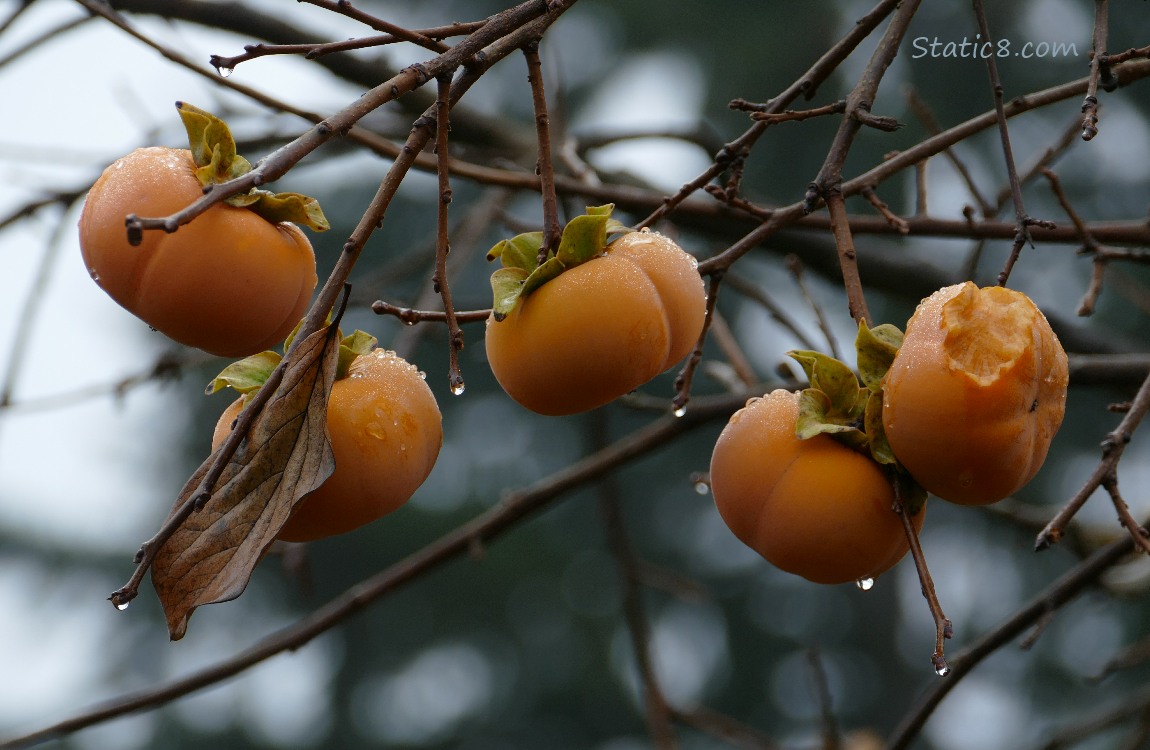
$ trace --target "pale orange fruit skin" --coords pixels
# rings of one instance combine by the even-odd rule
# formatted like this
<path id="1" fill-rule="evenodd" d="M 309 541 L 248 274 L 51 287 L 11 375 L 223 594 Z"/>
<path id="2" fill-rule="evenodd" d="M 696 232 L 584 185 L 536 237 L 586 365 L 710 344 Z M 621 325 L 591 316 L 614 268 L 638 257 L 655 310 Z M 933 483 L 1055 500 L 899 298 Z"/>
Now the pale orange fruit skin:
<path id="1" fill-rule="evenodd" d="M 922 302 L 908 323 L 904 341 L 885 379 L 883 424 L 894 455 L 923 488 L 948 501 L 965 505 L 989 504 L 1009 496 L 1027 484 L 1040 469 L 1064 416 L 1068 378 L 1067 356 L 1044 316 L 1029 298 L 1019 292 L 998 287 L 979 288 L 969 282 L 940 289 Z M 986 304 L 1017 305 L 1027 324 L 1018 327 L 1018 354 L 992 379 L 973 377 L 946 352 L 948 328 L 943 319 L 947 303 L 972 304 L 978 294 Z M 964 343 L 964 356 L 982 356 L 973 347 L 999 347 L 1000 337 L 987 335 Z"/>
<path id="2" fill-rule="evenodd" d="M 631 232 L 610 243 L 604 254 L 562 273 L 525 297 L 503 321 L 488 320 L 485 341 L 489 364 L 498 382 L 515 401 L 537 413 L 554 416 L 574 414 L 601 406 L 649 381 L 685 357 L 695 347 L 705 318 L 706 294 L 695 260 L 666 237 L 653 232 Z"/>
<path id="3" fill-rule="evenodd" d="M 778 389 L 761 398 L 753 399 L 731 417 L 715 444 L 710 466 L 711 491 L 718 511 L 735 536 L 780 569 L 818 583 L 835 584 L 876 577 L 897 563 L 909 548 L 901 520 L 893 510 L 894 492 L 882 468 L 870 458 L 823 434 L 801 441 L 795 434 L 799 408 L 799 394 Z M 925 509 L 912 518 L 916 527 L 921 527 Z"/>
<path id="4" fill-rule="evenodd" d="M 241 357 L 274 347 L 284 340 L 305 313 L 317 281 L 314 251 L 300 228 L 290 223 L 273 224 L 247 209 L 217 204 L 170 235 L 158 230 L 147 230 L 139 247 L 128 245 L 124 221 L 126 214 L 155 218 L 167 216 L 187 206 L 202 195 L 189 150 L 152 147 L 137 149 L 108 167 L 90 190 L 78 223 L 81 253 L 91 276 L 117 303 L 174 340 L 220 356 Z"/>
<path id="5" fill-rule="evenodd" d="M 353 361 L 348 376 L 333 383 L 326 422 L 337 469 L 318 489 L 306 496 L 277 536 L 283 541 L 306 542 L 354 530 L 393 511 L 405 504 L 430 474 L 442 444 L 442 419 L 436 400 L 417 368 L 393 353 L 378 349 Z M 219 418 L 213 436 L 213 451 L 225 440 L 242 405 L 238 399 Z"/>

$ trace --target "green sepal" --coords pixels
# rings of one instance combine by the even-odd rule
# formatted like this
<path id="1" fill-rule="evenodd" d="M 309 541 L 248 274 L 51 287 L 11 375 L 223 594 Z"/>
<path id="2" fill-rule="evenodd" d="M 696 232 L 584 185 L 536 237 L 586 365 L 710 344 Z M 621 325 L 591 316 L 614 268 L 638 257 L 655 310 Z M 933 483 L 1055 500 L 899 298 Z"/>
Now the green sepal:
<path id="1" fill-rule="evenodd" d="M 232 180 L 251 171 L 252 165 L 248 160 L 237 154 L 235 141 L 226 123 L 214 115 L 185 102 L 177 101 L 176 106 L 188 136 L 189 147 L 195 167 L 195 175 L 204 188 Z M 247 208 L 271 223 L 290 222 L 306 226 L 315 231 L 325 231 L 331 227 L 316 200 L 307 196 L 292 192 L 276 193 L 253 187 L 248 193 L 235 195 L 224 201 L 231 206 Z"/>
<path id="2" fill-rule="evenodd" d="M 882 420 L 883 400 L 883 390 L 869 391 L 864 411 L 864 427 L 868 440 L 868 448 L 873 459 L 881 464 L 895 464 L 896 460 L 886 436 Z"/>
<path id="3" fill-rule="evenodd" d="M 529 274 L 526 270 L 517 267 L 499 268 L 489 277 L 493 292 L 493 302 L 492 313 L 496 321 L 503 320 L 515 307 L 519 299 L 523 285 Z"/>
<path id="4" fill-rule="evenodd" d="M 214 115 L 185 102 L 176 102 L 176 106 L 188 136 L 190 149 L 196 169 L 196 175 L 202 185 L 206 186 L 230 180 L 243 175 L 251 170 L 250 163 L 236 153 L 235 141 L 226 123 Z"/>
<path id="5" fill-rule="evenodd" d="M 848 416 L 836 413 L 833 408 L 831 399 L 824 391 L 813 388 L 809 388 L 802 391 L 799 398 L 799 412 L 796 424 L 796 436 L 800 439 L 809 439 L 819 434 L 833 434 L 838 439 L 853 447 L 860 448 L 865 444 L 866 436 L 857 424 L 853 423 Z"/>
<path id="6" fill-rule="evenodd" d="M 860 378 L 865 386 L 874 393 L 882 388 L 883 380 L 903 342 L 903 331 L 891 324 L 883 324 L 869 329 L 864 321 L 860 321 L 855 344 Z"/>
<path id="7" fill-rule="evenodd" d="M 256 188 L 247 193 L 235 195 L 225 200 L 227 204 L 237 207 L 248 208 L 271 223 L 290 222 L 306 226 L 314 231 L 325 231 L 331 228 L 317 200 L 302 194 L 291 192 L 276 193 Z"/>
<path id="8" fill-rule="evenodd" d="M 542 246 L 543 232 L 536 231 L 521 234 L 509 239 L 502 240 L 489 250 L 486 257 L 489 262 L 499 258 L 504 268 L 517 268 L 529 273 L 535 269 L 538 263 L 538 253 Z"/>
<path id="9" fill-rule="evenodd" d="M 357 329 L 351 334 L 341 339 L 339 351 L 336 375 L 337 380 L 347 377 L 351 363 L 360 356 L 367 355 L 376 348 L 378 341 L 377 337 Z"/>
<path id="10" fill-rule="evenodd" d="M 282 355 L 277 352 L 269 350 L 255 354 L 230 364 L 221 371 L 207 386 L 204 393 L 211 395 L 229 386 L 245 396 L 247 396 L 259 390 L 282 359 Z"/>
<path id="11" fill-rule="evenodd" d="M 829 399 L 827 414 L 852 420 L 861 415 L 859 393 L 860 391 L 858 379 L 852 370 L 844 363 L 823 353 L 806 350 L 787 351 L 787 355 L 798 362 L 807 376 L 812 388 L 824 393 Z M 864 401 L 861 406 L 866 406 Z"/>
<path id="12" fill-rule="evenodd" d="M 528 232 L 500 241 L 487 252 L 488 262 L 499 258 L 503 266 L 491 275 L 493 295 L 493 316 L 496 321 L 503 320 L 515 307 L 518 301 L 565 271 L 588 261 L 602 254 L 606 248 L 608 237 L 632 230 L 610 216 L 615 204 L 606 204 L 598 207 L 587 207 L 585 214 L 575 217 L 564 227 L 557 250 L 539 264 L 539 254 L 543 244 L 543 232 Z"/>

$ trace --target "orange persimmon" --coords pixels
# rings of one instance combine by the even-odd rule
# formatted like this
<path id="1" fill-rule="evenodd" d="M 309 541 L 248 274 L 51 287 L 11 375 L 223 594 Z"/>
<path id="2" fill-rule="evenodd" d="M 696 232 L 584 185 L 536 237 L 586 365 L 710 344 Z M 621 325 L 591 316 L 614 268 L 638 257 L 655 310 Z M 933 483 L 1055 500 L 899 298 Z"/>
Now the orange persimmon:
<path id="1" fill-rule="evenodd" d="M 490 367 L 501 386 L 517 403 L 544 415 L 568 415 L 593 409 L 633 390 L 673 366 L 693 349 L 701 332 L 705 315 L 706 295 L 695 259 L 670 239 L 653 231 L 628 232 L 585 261 L 573 264 L 520 298 L 502 321 L 494 314 L 487 322 L 486 347 Z"/>
<path id="2" fill-rule="evenodd" d="M 334 381 L 328 405 L 327 427 L 336 465 L 334 473 L 318 488 L 304 497 L 278 535 L 279 540 L 295 542 L 309 541 L 351 531 L 396 510 L 408 500 L 429 475 L 437 459 L 442 442 L 441 415 L 435 399 L 420 370 L 394 353 L 377 348 L 352 360 L 346 377 Z M 227 436 L 244 400 L 238 398 L 221 415 L 214 431 L 212 449 L 217 449 Z"/>
<path id="3" fill-rule="evenodd" d="M 943 288 L 921 302 L 910 320 L 902 343 L 884 382 L 883 427 L 895 458 L 923 488 L 943 499 L 966 505 L 991 504 L 1013 493 L 1029 482 L 1040 468 L 1064 416 L 1068 381 L 1067 355 L 1042 312 L 1024 293 L 1002 287 L 979 288 L 970 282 Z"/>
<path id="4" fill-rule="evenodd" d="M 317 280 L 314 255 L 310 242 L 298 227 L 288 222 L 272 223 L 248 209 L 218 203 L 172 234 L 148 230 L 139 246 L 130 246 L 125 229 L 125 215 L 164 217 L 184 208 L 202 195 L 202 186 L 196 175 L 190 150 L 151 147 L 134 150 L 107 168 L 89 191 L 79 222 L 81 252 L 91 277 L 119 304 L 173 340 L 222 356 L 238 357 L 269 348 L 284 340 L 305 312 Z"/>
<path id="5" fill-rule="evenodd" d="M 832 584 L 873 579 L 893 566 L 906 554 L 908 544 L 902 522 L 893 509 L 895 498 L 889 474 L 874 459 L 824 433 L 801 439 L 796 434 L 801 399 L 798 393 L 776 390 L 760 398 L 754 398 L 731 417 L 715 444 L 710 466 L 710 484 L 716 508 L 734 535 L 778 568 L 819 583 Z M 916 528 L 921 527 L 926 510 L 921 507 L 911 520 Z"/>

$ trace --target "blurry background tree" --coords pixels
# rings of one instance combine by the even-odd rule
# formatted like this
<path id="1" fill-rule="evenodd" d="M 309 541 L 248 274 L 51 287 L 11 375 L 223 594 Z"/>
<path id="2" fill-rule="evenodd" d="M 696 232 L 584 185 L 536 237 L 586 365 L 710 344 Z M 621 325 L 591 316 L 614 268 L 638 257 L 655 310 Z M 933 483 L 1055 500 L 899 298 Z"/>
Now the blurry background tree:
<path id="1" fill-rule="evenodd" d="M 500 2 L 79 1 L 0 2 L 0 155 L 6 170 L 0 197 L 0 747 L 54 740 L 73 748 L 242 747 L 596 748 L 1148 748 L 1149 567 L 1098 481 L 1116 475 L 1135 520 L 1150 516 L 1150 441 L 1134 430 L 1150 405 L 1150 254 L 1149 12 L 1145 3 L 1032 0 L 986 8 L 1023 206 L 1013 202 L 987 62 L 977 57 L 981 3 L 723 3 L 584 0 L 526 4 L 549 23 L 540 47 L 561 218 L 613 201 L 622 220 L 671 233 L 702 262 L 718 303 L 683 418 L 672 416 L 676 371 L 589 415 L 555 419 L 530 414 L 503 395 L 484 362 L 483 325 L 464 325 L 463 396 L 449 394 L 447 329 L 432 319 L 407 327 L 387 306 L 432 311 L 437 202 L 434 154 L 421 153 L 355 268 L 346 327 L 365 329 L 424 369 L 443 410 L 446 440 L 434 473 L 406 508 L 362 530 L 269 556 L 240 600 L 198 611 L 187 638 L 171 645 L 150 587 L 122 614 L 104 600 L 130 574 L 132 553 L 159 525 L 184 480 L 207 453 L 212 424 L 229 399 L 201 395 L 221 361 L 173 345 L 118 308 L 87 279 L 75 245 L 75 220 L 86 189 L 107 163 L 140 144 L 183 145 L 171 101 L 187 99 L 226 118 L 249 156 L 272 153 L 408 66 L 439 54 L 393 34 L 481 21 L 510 7 Z M 722 423 L 750 395 L 797 384 L 783 354 L 791 348 L 849 349 L 854 329 L 846 300 L 861 289 L 873 319 L 903 325 L 921 296 L 965 278 L 993 284 L 1009 258 L 1023 214 L 1056 224 L 1034 227 L 1009 280 L 1044 309 L 1072 357 L 1068 415 L 1044 470 L 1017 496 L 987 509 L 931 504 L 921 541 L 940 602 L 954 626 L 945 678 L 930 666 L 936 631 L 909 558 L 864 593 L 853 586 L 821 587 L 773 569 L 728 533 L 707 494 L 705 469 Z M 451 112 L 450 282 L 458 311 L 490 306 L 485 251 L 500 238 L 541 225 L 535 115 L 522 54 L 488 68 Z M 323 279 L 419 116 L 434 101 L 434 81 L 364 116 L 356 130 L 322 144 L 276 183 L 320 198 L 334 230 L 314 238 Z M 871 113 L 902 125 L 835 141 Z M 853 241 L 862 287 L 843 283 L 839 255 Z M 390 33 L 392 39 L 351 51 L 313 45 Z M 822 202 L 842 190 L 847 214 L 833 224 Z M 1089 500 L 1067 524 L 1057 515 L 1075 495 Z M 306 45 L 296 48 L 242 54 L 246 44 Z M 478 27 L 441 31 L 450 47 Z M 824 116 L 776 115 L 825 106 Z"/>

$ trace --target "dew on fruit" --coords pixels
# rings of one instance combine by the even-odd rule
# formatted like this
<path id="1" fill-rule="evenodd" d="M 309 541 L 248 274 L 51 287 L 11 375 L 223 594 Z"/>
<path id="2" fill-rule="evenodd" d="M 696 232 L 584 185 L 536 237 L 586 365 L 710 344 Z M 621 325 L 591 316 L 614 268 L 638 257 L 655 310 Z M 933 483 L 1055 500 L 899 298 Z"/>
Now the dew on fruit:
<path id="1" fill-rule="evenodd" d="M 865 577 L 857 580 L 856 583 L 857 588 L 862 591 L 869 591 L 873 589 L 876 580 L 872 577 Z"/>
<path id="2" fill-rule="evenodd" d="M 426 372 L 419 370 L 417 374 L 420 379 L 422 380 L 426 380 L 427 376 Z"/>
<path id="3" fill-rule="evenodd" d="M 370 436 L 377 439 L 384 439 L 387 433 L 383 425 L 376 421 L 372 421 L 367 424 L 365 428 L 365 433 Z"/>

